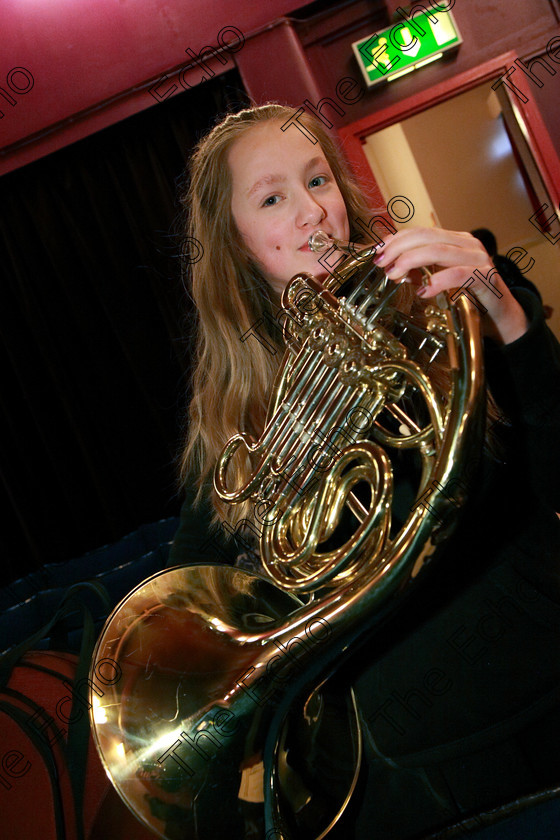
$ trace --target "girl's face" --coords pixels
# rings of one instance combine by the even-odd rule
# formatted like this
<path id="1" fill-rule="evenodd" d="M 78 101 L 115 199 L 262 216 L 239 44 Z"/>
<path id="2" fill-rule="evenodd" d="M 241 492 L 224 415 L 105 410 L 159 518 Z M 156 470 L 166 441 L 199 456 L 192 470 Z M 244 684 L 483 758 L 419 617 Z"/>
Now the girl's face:
<path id="1" fill-rule="evenodd" d="M 234 142 L 229 152 L 228 161 L 232 178 L 232 213 L 239 232 L 273 289 L 280 293 L 295 274 L 304 271 L 323 277 L 329 272 L 317 262 L 320 255 L 309 250 L 308 241 L 311 234 L 320 229 L 337 238 L 345 240 L 349 239 L 349 223 L 344 201 L 325 156 L 319 144 L 314 145 L 294 124 L 282 132 L 280 121 L 269 121 L 253 128 Z"/>

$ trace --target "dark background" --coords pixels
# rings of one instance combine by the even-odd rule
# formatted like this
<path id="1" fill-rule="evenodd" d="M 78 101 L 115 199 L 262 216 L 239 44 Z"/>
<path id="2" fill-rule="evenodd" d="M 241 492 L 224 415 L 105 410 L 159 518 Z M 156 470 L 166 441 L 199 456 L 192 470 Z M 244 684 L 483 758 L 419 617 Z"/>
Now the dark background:
<path id="1" fill-rule="evenodd" d="M 2 584 L 44 564 L 64 560 L 115 540 L 144 523 L 179 513 L 176 459 L 182 445 L 185 393 L 190 356 L 189 301 L 181 283 L 178 191 L 191 148 L 222 113 L 242 107 L 246 100 L 237 71 L 231 71 L 65 148 L 0 179 L 2 295 L 0 310 L 0 374 L 2 385 L 0 431 Z"/>

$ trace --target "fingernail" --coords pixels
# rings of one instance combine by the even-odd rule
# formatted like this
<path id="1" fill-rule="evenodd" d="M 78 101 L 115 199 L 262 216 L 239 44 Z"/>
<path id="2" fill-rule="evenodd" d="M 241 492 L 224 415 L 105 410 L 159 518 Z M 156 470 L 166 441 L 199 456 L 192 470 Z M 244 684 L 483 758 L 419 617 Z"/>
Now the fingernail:
<path id="1" fill-rule="evenodd" d="M 373 262 L 377 265 L 379 265 L 383 263 L 386 257 L 387 256 L 383 253 L 379 254 L 374 257 Z"/>
<path id="2" fill-rule="evenodd" d="M 422 286 L 416 290 L 416 295 L 420 297 L 424 296 L 428 290 L 428 287 Z"/>

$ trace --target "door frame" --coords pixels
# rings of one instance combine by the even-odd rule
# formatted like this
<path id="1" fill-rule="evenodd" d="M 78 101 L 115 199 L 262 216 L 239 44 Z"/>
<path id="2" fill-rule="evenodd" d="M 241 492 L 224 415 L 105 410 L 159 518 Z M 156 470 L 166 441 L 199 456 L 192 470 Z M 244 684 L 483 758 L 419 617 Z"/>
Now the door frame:
<path id="1" fill-rule="evenodd" d="M 389 106 L 381 111 L 374 112 L 338 130 L 344 150 L 359 181 L 371 185 L 372 173 L 363 149 L 367 136 L 467 91 L 486 81 L 490 81 L 503 75 L 519 56 L 515 51 L 508 51 L 481 64 Z M 546 189 L 556 209 L 560 202 L 560 160 L 536 102 L 529 94 L 527 103 L 509 95 L 513 109 L 535 161 Z"/>

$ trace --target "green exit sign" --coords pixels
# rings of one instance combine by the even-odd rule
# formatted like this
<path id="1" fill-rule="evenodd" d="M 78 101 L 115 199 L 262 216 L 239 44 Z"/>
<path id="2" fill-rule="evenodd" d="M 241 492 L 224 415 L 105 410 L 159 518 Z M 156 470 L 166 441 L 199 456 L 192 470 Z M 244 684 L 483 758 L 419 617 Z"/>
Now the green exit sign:
<path id="1" fill-rule="evenodd" d="M 403 12 L 404 21 L 371 35 L 351 45 L 368 87 L 383 81 L 391 81 L 442 57 L 444 53 L 459 46 L 462 40 L 450 11 L 431 10 L 407 19 Z"/>

